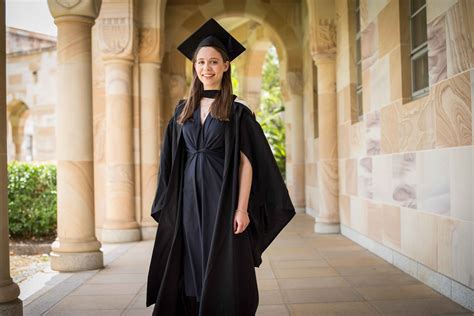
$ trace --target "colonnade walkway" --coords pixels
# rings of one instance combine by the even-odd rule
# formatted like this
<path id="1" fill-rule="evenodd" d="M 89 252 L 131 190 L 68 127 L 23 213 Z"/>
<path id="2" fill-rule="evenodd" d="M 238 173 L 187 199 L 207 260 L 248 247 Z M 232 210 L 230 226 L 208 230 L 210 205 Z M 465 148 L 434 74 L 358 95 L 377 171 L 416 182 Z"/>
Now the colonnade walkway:
<path id="1" fill-rule="evenodd" d="M 264 254 L 262 266 L 256 269 L 258 278 L 260 303 L 257 315 L 429 315 L 439 314 L 460 315 L 471 315 L 470 312 L 342 235 L 318 235 L 313 233 L 314 219 L 306 214 L 297 214 L 290 224 L 285 228 Z M 75 273 L 59 273 L 52 271 L 39 274 L 21 286 L 25 315 L 151 315 L 153 306 L 145 309 L 146 279 L 149 262 L 154 241 L 142 241 L 134 243 L 103 245 L 105 269 Z"/>

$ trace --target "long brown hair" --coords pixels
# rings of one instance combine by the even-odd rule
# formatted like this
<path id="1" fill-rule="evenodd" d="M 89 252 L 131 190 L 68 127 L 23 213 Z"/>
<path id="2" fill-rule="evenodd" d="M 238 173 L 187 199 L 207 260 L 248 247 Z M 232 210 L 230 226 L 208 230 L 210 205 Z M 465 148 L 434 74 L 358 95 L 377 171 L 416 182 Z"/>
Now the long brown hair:
<path id="1" fill-rule="evenodd" d="M 233 99 L 233 92 L 231 78 L 231 66 L 229 62 L 229 67 L 223 74 L 221 82 L 221 89 L 212 103 L 210 107 L 210 112 L 211 116 L 222 121 L 229 121 L 230 119 L 231 107 Z M 200 104 L 202 93 L 204 89 L 202 82 L 199 79 L 194 66 L 196 61 L 198 52 L 203 46 L 197 48 L 194 54 L 192 62 L 193 62 L 193 76 L 192 81 L 186 102 L 184 108 L 176 121 L 181 125 L 189 119 L 193 117 L 194 112 Z M 212 46 L 215 49 L 220 53 L 224 62 L 229 61 L 229 59 L 226 52 L 219 48 Z"/>

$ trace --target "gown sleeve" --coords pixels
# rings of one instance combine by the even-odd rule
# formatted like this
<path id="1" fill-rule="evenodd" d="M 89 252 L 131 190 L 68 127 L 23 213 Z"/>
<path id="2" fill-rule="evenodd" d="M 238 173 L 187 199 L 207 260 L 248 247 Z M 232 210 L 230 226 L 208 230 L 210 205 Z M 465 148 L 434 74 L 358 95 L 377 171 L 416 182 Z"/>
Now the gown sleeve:
<path id="1" fill-rule="evenodd" d="M 172 161 L 172 141 L 173 129 L 175 122 L 174 115 L 169 121 L 164 135 L 161 149 L 160 158 L 160 163 L 158 179 L 157 183 L 157 187 L 154 199 L 151 210 L 151 216 L 158 222 L 161 214 L 161 210 L 163 206 L 166 194 L 171 171 Z"/>
<path id="2" fill-rule="evenodd" d="M 261 263 L 261 255 L 280 232 L 289 222 L 295 214 L 295 210 L 290 198 L 286 185 L 280 172 L 268 142 L 260 125 L 256 120 L 254 115 L 249 109 L 244 109 L 241 118 L 239 129 L 239 145 L 240 149 L 250 161 L 252 168 L 252 184 L 248 208 L 250 219 L 249 230 L 255 266 L 258 267 Z"/>

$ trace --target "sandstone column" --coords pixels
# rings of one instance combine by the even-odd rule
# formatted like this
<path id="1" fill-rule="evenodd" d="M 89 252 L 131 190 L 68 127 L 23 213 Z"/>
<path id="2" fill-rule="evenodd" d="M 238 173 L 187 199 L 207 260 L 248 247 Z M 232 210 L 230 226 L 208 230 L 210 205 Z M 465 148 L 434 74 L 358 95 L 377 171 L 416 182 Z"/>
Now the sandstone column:
<path id="1" fill-rule="evenodd" d="M 25 123 L 29 115 L 29 109 L 26 104 L 20 101 L 15 101 L 7 106 L 7 119 L 10 121 L 11 125 L 12 140 L 14 145 L 15 151 L 15 160 L 20 161 L 24 160 L 24 154 L 22 151 L 22 147 L 24 139 L 24 135 Z"/>
<path id="2" fill-rule="evenodd" d="M 116 242 L 129 242 L 141 240 L 140 228 L 136 220 L 135 207 L 135 181 L 133 147 L 133 81 L 134 45 L 135 37 L 133 17 L 133 2 L 129 0 L 104 3 L 99 21 L 99 41 L 105 65 L 106 122 L 106 215 L 102 230 L 102 241 L 111 243 Z"/>
<path id="3" fill-rule="evenodd" d="M 313 58 L 317 67 L 318 112 L 319 124 L 319 150 L 318 173 L 318 182 L 320 190 L 320 202 L 319 213 L 316 219 L 315 232 L 320 233 L 338 233 L 340 229 L 339 221 L 338 200 L 338 175 L 337 140 L 337 114 L 335 54 L 314 54 Z"/>
<path id="4" fill-rule="evenodd" d="M 168 122 L 168 118 L 163 107 L 161 62 L 164 55 L 162 33 L 164 26 L 164 6 L 162 1 L 147 0 L 141 2 L 139 58 L 140 111 L 140 148 L 141 208 L 141 225 L 142 239 L 155 239 L 157 223 L 151 216 L 151 209 L 157 185 L 157 181 L 163 132 Z M 174 104 L 168 106 L 174 108 Z M 157 6 L 162 9 L 156 10 Z"/>
<path id="5" fill-rule="evenodd" d="M 22 315 L 22 302 L 18 297 L 20 293 L 20 289 L 10 276 L 9 243 L 7 185 L 8 181 L 7 174 L 7 145 L 6 140 L 7 134 L 6 123 L 7 125 L 6 114 L 6 75 L 5 71 L 6 67 L 5 44 L 5 5 L 3 1 L 0 5 L 0 107 L 2 110 L 0 113 L 0 315 Z"/>
<path id="6" fill-rule="evenodd" d="M 140 131 L 141 139 L 141 164 L 140 162 L 142 185 L 142 220 L 141 225 L 143 239 L 154 239 L 157 224 L 151 216 L 151 209 L 157 184 L 160 156 L 160 146 L 162 138 L 162 126 L 168 122 L 160 122 L 163 117 L 161 109 L 161 74 L 160 63 L 146 60 L 140 63 L 140 113 L 141 127 Z"/>
<path id="7" fill-rule="evenodd" d="M 99 12 L 101 1 L 94 0 L 82 1 L 74 4 L 70 1 L 48 0 L 49 8 L 58 28 L 57 52 L 58 56 L 58 104 L 56 108 L 57 122 L 56 130 L 57 150 L 58 235 L 56 241 L 52 244 L 51 261 L 52 270 L 63 271 L 77 271 L 103 268 L 103 254 L 100 250 L 101 245 L 95 236 L 94 202 L 93 155 L 92 85 L 91 44 L 91 28 Z"/>
<path id="8" fill-rule="evenodd" d="M 13 129 L 13 141 L 15 148 L 15 160 L 20 161 L 24 160 L 23 159 L 22 147 L 24 139 L 24 131 L 18 127 L 17 127 Z"/>
<path id="9" fill-rule="evenodd" d="M 302 75 L 300 71 L 291 71 L 286 74 L 286 79 L 287 85 L 285 89 L 289 95 L 285 105 L 286 138 L 287 154 L 286 164 L 287 182 L 287 186 L 293 203 L 295 207 L 296 212 L 304 212 L 305 208 L 305 201 L 304 146 L 304 128 L 303 105 L 303 88 Z"/>

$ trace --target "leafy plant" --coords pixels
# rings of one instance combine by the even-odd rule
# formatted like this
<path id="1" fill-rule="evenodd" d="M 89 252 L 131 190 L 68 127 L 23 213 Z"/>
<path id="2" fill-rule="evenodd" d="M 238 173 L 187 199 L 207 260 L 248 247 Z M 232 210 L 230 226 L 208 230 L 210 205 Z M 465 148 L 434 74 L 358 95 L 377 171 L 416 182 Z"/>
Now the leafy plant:
<path id="1" fill-rule="evenodd" d="M 49 164 L 37 164 L 18 162 L 15 161 L 8 164 L 8 199 L 9 221 L 9 232 L 12 238 L 27 238 L 53 235 L 56 231 L 57 215 L 56 166 Z"/>
<path id="2" fill-rule="evenodd" d="M 262 76 L 262 84 L 260 104 L 260 110 L 256 112 L 256 117 L 260 124 L 268 140 L 283 178 L 286 178 L 286 152 L 285 141 L 286 135 L 284 122 L 282 116 L 284 109 L 281 92 L 280 83 L 280 70 L 279 63 L 275 47 L 272 46 L 267 53 L 263 67 Z"/>

